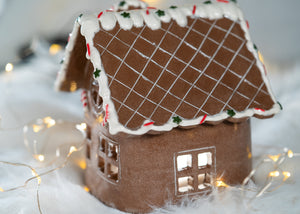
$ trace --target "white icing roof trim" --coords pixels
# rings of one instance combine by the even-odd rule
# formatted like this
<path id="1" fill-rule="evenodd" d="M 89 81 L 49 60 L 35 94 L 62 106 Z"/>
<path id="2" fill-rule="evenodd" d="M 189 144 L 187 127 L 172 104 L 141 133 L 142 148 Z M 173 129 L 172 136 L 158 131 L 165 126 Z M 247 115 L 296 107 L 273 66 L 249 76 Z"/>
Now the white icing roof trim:
<path id="1" fill-rule="evenodd" d="M 175 20 L 181 27 L 187 25 L 187 16 L 193 16 L 211 19 L 217 19 L 225 17 L 234 21 L 240 20 L 241 27 L 245 33 L 247 41 L 247 47 L 257 60 L 257 65 L 261 72 L 262 77 L 267 87 L 269 93 L 275 104 L 270 110 L 248 109 L 242 112 L 238 112 L 231 118 L 237 118 L 250 117 L 254 115 L 270 116 L 279 112 L 281 108 L 275 99 L 272 92 L 262 64 L 251 40 L 247 26 L 242 13 L 235 3 L 230 2 L 228 3 L 222 3 L 202 4 L 196 5 L 195 15 L 193 15 L 194 6 L 180 7 L 173 9 L 164 9 L 165 16 L 160 17 L 155 13 L 156 9 L 148 9 L 149 14 L 146 14 L 146 10 L 142 10 L 130 11 L 130 18 L 125 18 L 119 14 L 124 12 L 104 12 L 98 20 L 97 15 L 88 16 L 84 16 L 76 22 L 72 34 L 72 36 L 66 49 L 66 57 L 57 81 L 57 89 L 65 77 L 66 68 L 69 60 L 70 54 L 72 50 L 76 39 L 76 35 L 79 25 L 81 25 L 81 33 L 85 38 L 90 47 L 90 56 L 86 53 L 86 57 L 91 60 L 95 70 L 99 68 L 102 72 L 97 79 L 99 84 L 99 94 L 103 99 L 103 104 L 104 108 L 108 105 L 109 116 L 107 120 L 109 124 L 109 130 L 110 134 L 116 134 L 120 132 L 136 135 L 141 135 L 146 133 L 151 130 L 158 131 L 169 131 L 180 125 L 173 122 L 172 118 L 165 124 L 161 126 L 155 126 L 154 124 L 147 126 L 143 126 L 136 130 L 132 130 L 125 127 L 119 123 L 117 113 L 110 95 L 110 90 L 108 86 L 108 80 L 103 67 L 99 53 L 93 44 L 94 35 L 99 31 L 99 20 L 103 29 L 108 30 L 115 28 L 117 21 L 121 28 L 128 30 L 134 26 L 139 27 L 145 24 L 153 30 L 161 28 L 161 22 L 170 22 L 171 19 Z M 181 118 L 180 126 L 191 126 L 210 121 L 221 121 L 230 118 L 226 111 L 215 115 L 202 116 L 198 118 L 189 120 Z M 146 120 L 144 124 L 151 122 Z"/>
<path id="2" fill-rule="evenodd" d="M 142 8 L 146 8 L 148 6 L 147 3 L 144 2 L 139 0 L 124 0 L 125 4 L 122 6 L 120 6 L 120 3 L 122 2 L 116 3 L 114 4 L 112 9 L 114 10 L 112 11 L 116 11 L 120 9 L 121 10 L 128 10 L 130 6 L 138 8 L 138 7 Z"/>

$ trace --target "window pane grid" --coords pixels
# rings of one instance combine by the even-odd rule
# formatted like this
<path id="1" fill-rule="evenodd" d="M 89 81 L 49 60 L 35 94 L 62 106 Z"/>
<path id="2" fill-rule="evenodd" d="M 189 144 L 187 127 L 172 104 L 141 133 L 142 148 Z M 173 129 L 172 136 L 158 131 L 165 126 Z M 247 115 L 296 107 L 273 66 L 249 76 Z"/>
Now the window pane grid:
<path id="1" fill-rule="evenodd" d="M 175 160 L 176 179 L 176 183 L 177 187 L 176 188 L 177 194 L 181 195 L 194 193 L 206 191 L 211 189 L 212 185 L 211 185 L 213 180 L 215 167 L 215 162 L 214 157 L 214 147 L 210 149 L 202 149 L 196 150 L 189 152 L 184 152 L 176 155 Z"/>

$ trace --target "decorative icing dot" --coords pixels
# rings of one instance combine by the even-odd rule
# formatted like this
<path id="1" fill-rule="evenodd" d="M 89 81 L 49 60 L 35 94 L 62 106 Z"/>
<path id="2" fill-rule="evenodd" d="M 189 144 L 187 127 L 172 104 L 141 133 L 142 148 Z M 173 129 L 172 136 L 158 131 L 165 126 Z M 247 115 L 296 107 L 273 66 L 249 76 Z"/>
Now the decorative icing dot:
<path id="1" fill-rule="evenodd" d="M 257 52 L 258 49 L 256 45 L 254 44 L 253 43 L 253 47 Z"/>
<path id="2" fill-rule="evenodd" d="M 120 7 L 123 7 L 126 3 L 126 1 L 121 1 L 119 4 Z"/>
<path id="3" fill-rule="evenodd" d="M 177 123 L 179 125 L 180 122 L 182 122 L 182 119 L 178 116 L 172 118 L 174 123 Z"/>
<path id="4" fill-rule="evenodd" d="M 144 124 L 144 126 L 149 126 L 154 124 L 154 122 L 151 122 Z"/>
<path id="5" fill-rule="evenodd" d="M 234 110 L 227 110 L 227 114 L 231 117 L 235 116 L 236 114 Z"/>
<path id="6" fill-rule="evenodd" d="M 90 46 L 88 42 L 86 46 L 87 46 L 88 55 L 90 56 L 91 54 L 90 50 Z"/>
<path id="7" fill-rule="evenodd" d="M 195 15 L 196 9 L 196 5 L 194 5 L 193 8 L 192 14 Z"/>
<path id="8" fill-rule="evenodd" d="M 98 14 L 98 19 L 103 15 L 103 11 Z"/>
<path id="9" fill-rule="evenodd" d="M 212 2 L 210 1 L 205 1 L 204 4 L 212 4 Z"/>
<path id="10" fill-rule="evenodd" d="M 81 14 L 77 17 L 76 22 L 79 22 L 80 18 L 84 15 L 82 14 Z"/>
<path id="11" fill-rule="evenodd" d="M 96 71 L 93 73 L 95 78 L 98 78 L 100 75 L 101 70 L 100 70 L 96 68 Z"/>
<path id="12" fill-rule="evenodd" d="M 178 7 L 176 6 L 170 6 L 170 9 L 176 9 Z"/>
<path id="13" fill-rule="evenodd" d="M 146 11 L 147 16 L 148 15 L 150 14 L 150 13 L 148 9 Z"/>
<path id="14" fill-rule="evenodd" d="M 107 122 L 109 115 L 109 111 L 108 110 L 109 106 L 107 103 L 106 107 L 105 116 L 105 124 Z"/>
<path id="15" fill-rule="evenodd" d="M 124 12 L 123 13 L 119 14 L 125 18 L 130 18 L 130 13 Z"/>
<path id="16" fill-rule="evenodd" d="M 277 102 L 278 106 L 279 104 L 280 110 L 283 110 L 283 107 L 281 103 L 279 102 Z"/>
<path id="17" fill-rule="evenodd" d="M 217 0 L 217 2 L 225 3 L 229 3 L 229 1 L 227 0 Z"/>
<path id="18" fill-rule="evenodd" d="M 165 12 L 163 10 L 159 10 L 155 12 L 159 17 L 164 16 L 165 16 Z"/>
<path id="19" fill-rule="evenodd" d="M 265 112 L 265 110 L 263 109 L 257 108 L 253 108 L 257 111 Z"/>
<path id="20" fill-rule="evenodd" d="M 200 124 L 203 124 L 204 123 L 207 116 L 207 113 L 206 116 L 205 114 L 200 122 Z"/>
<path id="21" fill-rule="evenodd" d="M 250 27 L 248 20 L 247 19 L 246 23 L 248 30 Z"/>

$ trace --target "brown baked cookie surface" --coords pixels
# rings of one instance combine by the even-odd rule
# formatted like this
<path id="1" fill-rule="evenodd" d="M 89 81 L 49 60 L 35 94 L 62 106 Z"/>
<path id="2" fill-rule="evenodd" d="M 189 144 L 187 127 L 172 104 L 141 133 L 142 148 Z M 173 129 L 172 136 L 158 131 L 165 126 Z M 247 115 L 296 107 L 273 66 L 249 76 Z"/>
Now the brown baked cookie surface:
<path id="1" fill-rule="evenodd" d="M 130 30 L 122 30 L 118 24 L 112 31 L 101 30 L 94 36 L 94 43 L 101 56 L 104 68 L 107 75 L 112 98 L 121 124 L 130 129 L 135 129 L 143 125 L 145 120 L 153 121 L 155 125 L 163 125 L 174 116 L 186 119 L 192 119 L 206 115 L 214 115 L 229 110 L 240 112 L 252 108 L 258 108 L 263 110 L 272 108 L 274 102 L 270 96 L 257 64 L 257 60 L 248 49 L 244 31 L 241 28 L 239 21 L 234 21 L 224 18 L 216 20 L 212 20 L 201 18 L 188 18 L 188 24 L 184 27 L 179 26 L 174 20 L 168 23 L 163 23 L 160 30 L 152 30 L 146 26 L 138 28 L 134 27 Z"/>

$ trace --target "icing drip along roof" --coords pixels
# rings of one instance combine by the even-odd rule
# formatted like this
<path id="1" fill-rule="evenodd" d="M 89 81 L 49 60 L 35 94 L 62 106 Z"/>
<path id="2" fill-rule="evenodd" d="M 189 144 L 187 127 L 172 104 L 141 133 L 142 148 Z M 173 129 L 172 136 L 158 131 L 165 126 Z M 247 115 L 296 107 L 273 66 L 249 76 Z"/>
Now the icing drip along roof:
<path id="1" fill-rule="evenodd" d="M 75 24 L 70 41 L 66 48 L 66 57 L 57 81 L 57 89 L 66 81 L 66 72 L 72 72 L 68 68 L 68 62 L 76 40 L 78 29 L 85 39 L 87 47 L 86 58 L 92 62 L 95 71 L 101 71 L 99 75 L 94 77 L 99 83 L 99 94 L 103 99 L 103 107 L 106 113 L 106 120 L 109 125 L 109 133 L 114 134 L 121 132 L 138 135 L 144 134 L 151 130 L 158 131 L 169 131 L 178 126 L 186 127 L 206 123 L 214 123 L 226 120 L 238 121 L 243 118 L 254 116 L 263 118 L 272 116 L 280 111 L 280 104 L 276 102 L 271 90 L 265 71 L 263 63 L 259 60 L 258 54 L 250 38 L 248 28 L 241 11 L 234 2 L 222 3 L 217 2 L 180 7 L 174 7 L 163 10 L 148 8 L 141 10 L 114 12 L 102 12 L 98 14 L 82 16 Z M 147 27 L 151 29 L 153 33 L 160 31 L 167 31 L 171 29 L 173 23 L 177 23 L 179 28 L 188 29 L 173 54 L 163 48 L 163 39 L 156 42 L 143 38 L 143 42 L 153 46 L 154 51 L 148 55 L 134 48 L 135 41 L 129 44 L 124 42 L 114 34 L 109 33 L 113 30 L 126 30 L 122 32 L 130 34 L 133 27 L 140 28 L 141 32 L 135 35 L 137 39 L 141 38 L 142 30 Z M 155 65 L 161 69 L 157 79 L 153 80 L 149 79 L 143 70 L 138 70 L 131 67 L 127 61 L 113 54 L 113 49 L 106 47 L 99 42 L 93 43 L 100 40 L 103 33 L 110 36 L 121 44 L 128 48 L 127 55 L 134 53 L 138 59 L 147 61 L 146 67 L 150 63 L 157 63 L 152 58 L 158 50 L 169 57 L 166 66 Z M 201 50 L 202 44 L 197 48 L 187 41 L 191 33 L 203 34 L 204 39 L 216 43 L 218 48 L 213 56 Z M 136 90 L 135 86 L 138 84 L 138 80 L 142 80 L 152 85 L 148 94 L 142 95 L 139 92 L 135 93 L 143 99 L 138 106 L 128 106 L 126 102 L 130 99 L 131 92 Z M 195 82 L 183 77 L 184 69 L 176 75 L 168 66 L 172 66 L 173 58 L 185 65 L 185 69 L 191 69 L 198 72 L 198 76 Z M 138 76 L 136 81 L 130 87 L 117 78 L 117 72 L 125 72 L 120 68 L 123 64 L 130 68 L 134 75 Z M 193 58 L 186 61 L 178 56 L 177 52 L 184 46 L 195 53 L 194 57 L 202 57 L 201 63 L 193 64 Z M 111 66 L 107 66 L 105 56 L 100 55 L 105 49 L 111 56 L 121 64 L 117 71 L 112 71 Z M 212 62 L 224 68 L 221 78 L 217 79 L 209 74 L 207 68 Z M 196 81 L 204 77 L 217 82 L 209 91 L 201 86 L 196 87 Z M 169 89 L 164 89 L 165 85 L 160 84 L 160 78 L 166 73 L 170 73 L 175 76 Z M 124 100 L 119 100 L 115 96 L 117 89 L 112 86 L 117 82 L 125 89 L 129 91 Z M 224 46 L 229 36 L 235 37 L 242 43 L 234 51 L 230 48 Z M 151 91 L 155 87 L 159 87 L 165 96 L 159 102 L 149 98 Z M 240 61 L 248 61 L 249 67 L 244 71 L 235 71 L 230 65 Z M 163 104 L 169 94 L 180 103 L 171 110 Z M 225 100 L 215 93 L 220 85 L 232 91 Z M 157 107 L 148 115 L 143 114 L 141 110 L 143 105 L 146 101 Z M 225 76 L 230 72 L 238 79 L 234 87 L 230 88 L 226 82 Z M 212 29 L 224 31 L 222 39 L 218 44 L 210 34 Z M 180 81 L 190 85 L 183 96 L 177 91 L 176 84 Z M 190 93 L 196 88 L 202 95 L 203 102 L 198 105 L 194 104 L 195 94 Z M 163 123 L 159 122 L 161 117 L 157 117 L 154 112 L 161 108 L 166 111 L 167 118 Z M 204 33 L 196 30 L 197 21 L 206 24 L 210 30 Z M 222 57 L 218 57 L 218 52 L 230 53 L 232 59 L 222 63 Z M 230 21 L 226 31 L 217 23 L 223 18 Z M 243 107 L 237 102 L 231 102 L 237 98 L 234 96 L 239 96 L 241 100 L 252 100 Z M 124 105 L 134 114 L 124 120 L 124 116 L 130 113 L 120 114 Z M 251 95 L 245 91 L 240 91 L 239 87 L 243 84 L 256 89 L 252 89 Z M 130 126 L 130 120 L 134 120 L 135 114 L 139 117 L 141 122 Z M 208 102 L 213 106 L 221 105 L 219 109 L 210 110 L 206 107 Z M 252 72 L 260 83 L 254 82 L 247 75 Z M 196 108 L 197 112 L 191 116 L 185 114 L 192 111 L 191 106 Z M 230 31 L 239 30 L 244 35 L 238 36 Z M 181 110 L 183 104 L 187 104 L 191 107 Z M 168 29 L 162 29 L 163 22 L 168 25 Z M 172 37 L 179 38 L 176 32 L 172 32 Z M 216 104 L 211 103 L 211 98 L 216 99 Z M 240 51 L 244 51 L 245 55 L 240 55 Z M 193 97 L 189 103 L 187 97 Z"/>
<path id="2" fill-rule="evenodd" d="M 124 0 L 114 4 L 112 9 L 115 11 L 122 10 L 122 11 L 127 10 L 131 7 L 140 8 L 147 8 L 148 4 L 140 0 Z"/>

